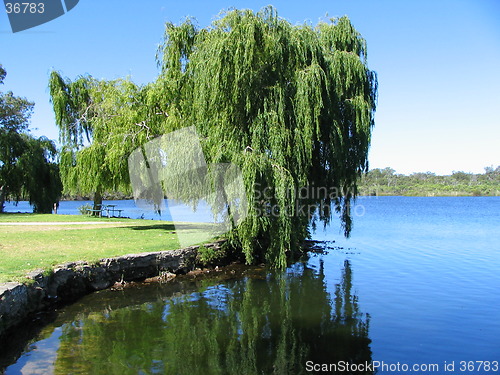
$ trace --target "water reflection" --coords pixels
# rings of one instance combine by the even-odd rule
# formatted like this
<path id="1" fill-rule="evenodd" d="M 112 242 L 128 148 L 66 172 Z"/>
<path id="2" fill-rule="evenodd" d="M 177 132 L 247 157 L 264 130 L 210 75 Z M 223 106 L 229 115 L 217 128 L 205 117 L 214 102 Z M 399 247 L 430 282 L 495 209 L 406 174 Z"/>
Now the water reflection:
<path id="1" fill-rule="evenodd" d="M 196 292 L 173 297 L 152 299 L 148 302 L 120 308 L 95 309 L 91 312 L 80 313 L 70 321 L 66 320 L 58 332 L 59 345 L 52 371 L 56 374 L 269 374 L 306 374 L 306 360 L 318 363 L 336 363 L 343 361 L 362 363 L 371 361 L 370 339 L 368 338 L 369 316 L 360 312 L 357 299 L 353 292 L 351 266 L 346 260 L 333 296 L 327 292 L 322 265 L 317 271 L 302 263 L 292 266 L 286 273 L 277 275 L 261 272 L 260 276 L 209 284 Z M 126 300 L 128 291 L 121 296 Z M 29 360 L 24 364 L 29 368 Z"/>

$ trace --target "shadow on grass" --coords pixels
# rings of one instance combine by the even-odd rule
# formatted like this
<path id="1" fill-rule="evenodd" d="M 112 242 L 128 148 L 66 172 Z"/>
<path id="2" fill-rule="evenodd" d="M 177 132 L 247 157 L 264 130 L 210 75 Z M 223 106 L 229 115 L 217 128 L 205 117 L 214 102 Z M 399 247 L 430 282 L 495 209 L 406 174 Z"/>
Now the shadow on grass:
<path id="1" fill-rule="evenodd" d="M 134 230 L 142 231 L 145 230 L 158 230 L 175 231 L 175 226 L 172 224 L 155 224 L 151 225 L 147 225 L 131 226 L 125 227 Z"/>
<path id="2" fill-rule="evenodd" d="M 176 228 L 178 231 L 183 230 L 198 230 L 209 231 L 215 228 L 218 228 L 218 224 L 208 223 L 176 223 Z"/>
<path id="3" fill-rule="evenodd" d="M 212 228 L 213 224 L 207 223 L 177 223 L 176 225 L 169 223 L 171 224 L 157 224 L 147 225 L 127 226 L 126 228 L 139 231 L 146 230 L 164 230 L 169 231 L 190 230 L 201 230 L 206 231 Z"/>

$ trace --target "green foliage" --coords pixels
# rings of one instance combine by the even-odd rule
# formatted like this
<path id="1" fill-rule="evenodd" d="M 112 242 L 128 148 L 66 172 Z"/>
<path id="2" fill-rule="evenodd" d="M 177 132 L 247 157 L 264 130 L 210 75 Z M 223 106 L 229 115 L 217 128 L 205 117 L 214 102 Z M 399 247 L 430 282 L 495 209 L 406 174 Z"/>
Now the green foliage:
<path id="1" fill-rule="evenodd" d="M 52 268 L 46 268 L 45 270 L 44 268 L 43 275 L 45 277 L 49 277 L 53 275 L 54 273 L 54 269 Z"/>
<path id="2" fill-rule="evenodd" d="M 90 76 L 82 76 L 73 81 L 62 77 L 58 72 L 51 72 L 49 87 L 57 124 L 60 130 L 60 138 L 64 145 L 60 160 L 61 175 L 65 193 L 72 194 L 88 194 L 95 193 L 99 197 L 105 190 L 130 192 L 127 164 L 127 156 L 141 141 L 138 136 L 142 129 L 137 118 L 142 118 L 143 100 L 140 87 L 127 80 L 97 80 Z"/>
<path id="3" fill-rule="evenodd" d="M 5 200 L 12 199 L 17 201 L 24 197 L 28 198 L 34 208 L 34 212 L 50 213 L 54 204 L 60 197 L 62 188 L 57 165 L 54 161 L 57 153 L 55 144 L 51 141 L 44 137 L 36 138 L 29 134 L 29 119 L 33 111 L 34 103 L 30 102 L 24 98 L 16 97 L 10 92 L 0 94 L 0 212 L 3 211 Z M 0 84 L 7 74 L 0 64 Z"/>
<path id="4" fill-rule="evenodd" d="M 12 92 L 4 93 L 0 91 L 0 212 L 3 212 L 4 201 L 12 196 L 14 200 L 19 200 L 21 194 L 23 182 L 23 172 L 18 163 L 19 158 L 24 154 L 27 148 L 26 136 L 22 134 L 28 130 L 29 120 L 33 110 L 34 103 L 30 102 L 24 98 L 14 96 Z M 6 72 L 0 64 L 0 85 L 6 77 Z"/>
<path id="5" fill-rule="evenodd" d="M 91 117 L 94 113 L 93 103 L 89 93 L 95 85 L 95 80 L 89 76 L 82 76 L 73 82 L 63 78 L 59 73 L 53 71 L 50 76 L 49 83 L 49 88 L 57 125 L 59 126 L 60 132 L 60 141 L 64 144 L 69 144 L 75 146 L 79 146 L 83 144 L 83 134 L 85 134 L 89 142 L 92 131 Z"/>
<path id="6" fill-rule="evenodd" d="M 6 72 L 2 65 L 0 63 L 0 84 L 3 84 L 3 82 L 6 76 Z"/>
<path id="7" fill-rule="evenodd" d="M 226 256 L 226 252 L 222 249 L 208 248 L 202 245 L 198 247 L 197 259 L 203 265 L 214 265 L 223 260 Z"/>
<path id="8" fill-rule="evenodd" d="M 91 214 L 92 207 L 93 206 L 87 203 L 87 204 L 82 205 L 78 207 L 78 211 L 79 211 L 81 215 L 87 215 Z"/>
<path id="9" fill-rule="evenodd" d="M 19 166 L 22 170 L 24 175 L 23 181 L 24 181 L 23 191 L 25 196 L 33 206 L 33 213 L 52 213 L 54 203 L 60 199 L 62 190 L 62 185 L 59 173 L 59 166 L 54 162 L 57 152 L 54 142 L 44 137 L 36 138 L 30 137 L 25 135 L 27 147 L 26 151 L 19 160 Z"/>
<path id="10" fill-rule="evenodd" d="M 461 172 L 453 172 L 452 175 L 440 176 L 430 172 L 422 173 L 414 173 L 410 175 L 396 174 L 394 170 L 390 168 L 380 169 L 374 169 L 364 174 L 360 184 L 360 193 L 364 195 L 396 195 L 419 196 L 496 196 L 500 195 L 500 166 L 495 168 L 486 166 L 484 174 L 477 174 Z"/>
<path id="11" fill-rule="evenodd" d="M 17 163 L 18 159 L 22 156 L 26 148 L 26 145 L 21 134 L 14 130 L 8 130 L 4 127 L 0 125 L 0 212 L 4 211 L 3 210 L 5 200 L 11 197 L 15 200 L 19 200 L 20 198 L 22 185 L 22 172 Z M 1 101 L 0 106 L 3 106 L 5 103 Z"/>
<path id="12" fill-rule="evenodd" d="M 361 173 L 367 169 L 367 156 L 376 101 L 377 82 L 375 73 L 367 68 L 365 42 L 346 17 L 321 23 L 315 27 L 308 25 L 295 26 L 278 16 L 275 8 L 267 7 L 259 12 L 234 10 L 224 13 L 208 28 L 199 30 L 190 19 L 178 26 L 167 23 L 164 40 L 158 55 L 162 73 L 157 82 L 163 96 L 159 101 L 169 115 L 165 122 L 165 129 L 175 129 L 194 124 L 202 138 L 202 146 L 208 163 L 233 163 L 241 167 L 251 209 L 249 217 L 229 235 L 232 240 L 242 246 L 249 263 L 261 257 L 278 267 L 285 267 L 286 253 L 295 251 L 306 236 L 311 221 L 319 220 L 327 225 L 332 213 L 311 209 L 302 214 L 295 209 L 296 197 L 288 193 L 303 186 L 337 187 L 338 195 L 334 198 L 313 198 L 299 203 L 309 207 L 322 205 L 329 208 L 332 203 L 340 214 L 346 236 L 351 232 L 350 200 L 356 196 L 356 184 Z M 271 196 L 269 200 L 263 201 L 255 198 L 255 190 Z"/>

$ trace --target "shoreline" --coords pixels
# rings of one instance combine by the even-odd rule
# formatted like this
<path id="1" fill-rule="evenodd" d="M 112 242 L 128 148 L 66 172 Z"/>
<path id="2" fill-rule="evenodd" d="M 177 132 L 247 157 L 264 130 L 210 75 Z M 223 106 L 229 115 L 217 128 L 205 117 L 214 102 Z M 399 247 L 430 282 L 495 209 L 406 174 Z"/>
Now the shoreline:
<path id="1" fill-rule="evenodd" d="M 65 263 L 54 267 L 51 271 L 43 270 L 36 270 L 27 274 L 28 283 L 10 282 L 0 284 L 0 344 L 17 327 L 37 314 L 67 304 L 74 302 L 85 295 L 101 290 L 108 289 L 116 285 L 119 286 L 129 282 L 143 281 L 148 279 L 169 280 L 179 274 L 185 274 L 196 269 L 202 263 L 197 259 L 199 246 L 215 250 L 219 250 L 226 240 L 219 240 L 208 244 L 192 246 L 182 249 L 126 255 L 110 258 L 105 258 L 93 263 L 82 261 Z M 223 264 L 229 264 L 232 259 L 222 259 Z"/>

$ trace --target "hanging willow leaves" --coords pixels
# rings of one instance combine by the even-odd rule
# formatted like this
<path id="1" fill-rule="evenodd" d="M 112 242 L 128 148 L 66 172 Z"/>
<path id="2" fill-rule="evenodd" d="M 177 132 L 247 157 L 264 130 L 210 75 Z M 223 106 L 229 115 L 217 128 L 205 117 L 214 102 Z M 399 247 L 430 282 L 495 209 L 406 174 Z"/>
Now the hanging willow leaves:
<path id="1" fill-rule="evenodd" d="M 51 72 L 49 87 L 57 124 L 60 130 L 60 139 L 64 146 L 60 158 L 60 166 L 61 176 L 66 193 L 77 194 L 94 194 L 94 206 L 102 202 L 102 193 L 106 191 L 130 191 L 126 160 L 128 155 L 137 145 L 145 142 L 143 122 L 138 121 L 144 117 L 144 88 L 138 87 L 130 81 L 121 79 L 109 81 L 95 79 L 90 76 L 82 76 L 73 81 L 62 77 L 58 72 Z"/>
<path id="2" fill-rule="evenodd" d="M 242 246 L 248 262 L 255 261 L 260 255 L 279 268 L 285 265 L 287 253 L 295 251 L 307 235 L 310 224 L 320 220 L 326 225 L 331 219 L 331 206 L 340 213 L 345 235 L 349 235 L 352 226 L 350 204 L 357 194 L 356 184 L 360 174 L 368 168 L 367 156 L 376 102 L 377 82 L 375 73 L 367 68 L 366 42 L 354 28 L 347 17 L 322 22 L 315 27 L 307 24 L 295 26 L 278 16 L 275 8 L 267 7 L 257 13 L 247 10 L 232 10 L 222 14 L 209 28 L 198 29 L 190 19 L 178 26 L 167 24 L 164 42 L 159 50 L 158 59 L 162 72 L 156 84 L 165 86 L 165 93 L 175 93 L 174 98 L 165 104 L 174 116 L 169 119 L 171 129 L 194 125 L 201 136 L 203 149 L 208 163 L 233 163 L 241 167 L 251 210 L 249 217 L 230 234 L 231 240 Z M 297 195 L 303 187 L 308 194 Z"/>
<path id="3" fill-rule="evenodd" d="M 60 140 L 64 145 L 78 148 L 82 146 L 84 141 L 83 136 L 85 133 L 87 142 L 90 142 L 92 133 L 92 125 L 91 118 L 93 117 L 92 108 L 91 90 L 98 83 L 90 76 L 82 76 L 72 82 L 68 79 L 63 78 L 58 72 L 54 71 L 50 74 L 49 85 L 49 89 L 55 115 L 56 123 L 60 131 Z"/>

